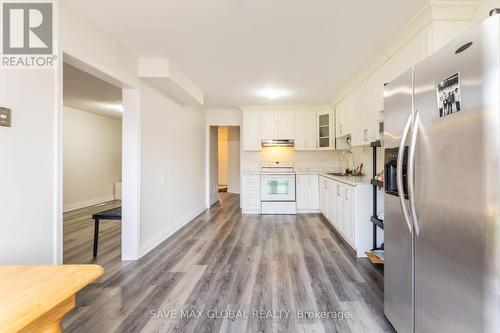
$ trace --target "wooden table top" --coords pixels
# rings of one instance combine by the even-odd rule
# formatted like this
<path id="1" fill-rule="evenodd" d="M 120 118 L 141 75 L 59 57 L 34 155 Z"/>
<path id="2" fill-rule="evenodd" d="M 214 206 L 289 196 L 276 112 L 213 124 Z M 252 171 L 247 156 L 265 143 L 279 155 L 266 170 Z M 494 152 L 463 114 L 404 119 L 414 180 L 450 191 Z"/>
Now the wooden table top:
<path id="1" fill-rule="evenodd" d="M 80 290 L 103 274 L 103 268 L 97 265 L 45 265 L 43 266 L 0 266 L 0 332 L 15 332 L 23 330 L 31 323 L 35 322 L 62 303 L 66 301 Z"/>

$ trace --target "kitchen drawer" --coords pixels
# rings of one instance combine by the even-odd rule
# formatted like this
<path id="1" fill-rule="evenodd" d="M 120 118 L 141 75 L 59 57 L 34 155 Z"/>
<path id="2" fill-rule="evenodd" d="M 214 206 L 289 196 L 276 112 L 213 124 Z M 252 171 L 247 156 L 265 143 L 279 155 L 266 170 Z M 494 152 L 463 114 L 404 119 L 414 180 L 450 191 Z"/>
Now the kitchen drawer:
<path id="1" fill-rule="evenodd" d="M 242 183 L 256 183 L 254 182 L 260 183 L 260 175 L 243 175 L 242 178 Z"/>
<path id="2" fill-rule="evenodd" d="M 241 196 L 244 200 L 249 199 L 256 199 L 260 200 L 260 193 L 258 192 L 251 192 L 245 191 Z"/>
<path id="3" fill-rule="evenodd" d="M 258 183 L 243 183 L 242 186 L 241 185 L 243 191 L 254 191 L 259 192 L 260 190 L 260 182 L 256 182 Z"/>
<path id="4" fill-rule="evenodd" d="M 244 200 L 243 198 L 242 208 L 246 210 L 255 210 L 260 209 L 260 205 L 261 205 L 260 199 L 249 199 L 245 198 Z"/>

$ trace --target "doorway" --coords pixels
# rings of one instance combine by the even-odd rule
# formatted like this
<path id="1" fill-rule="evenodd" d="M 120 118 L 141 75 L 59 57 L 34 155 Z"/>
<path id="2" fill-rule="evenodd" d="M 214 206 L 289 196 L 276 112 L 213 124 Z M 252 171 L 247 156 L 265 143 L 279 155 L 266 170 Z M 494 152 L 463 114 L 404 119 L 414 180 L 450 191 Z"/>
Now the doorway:
<path id="1" fill-rule="evenodd" d="M 240 140 L 240 126 L 209 126 L 209 205 L 211 206 L 217 202 L 224 193 L 228 195 L 240 195 L 240 151 L 241 147 Z"/>
<path id="2" fill-rule="evenodd" d="M 122 177 L 122 122 L 123 112 L 122 89 L 65 62 L 63 66 L 63 109 L 62 113 L 63 143 L 63 264 L 82 264 L 94 262 L 121 262 L 121 221 Z M 112 211 L 120 218 L 92 219 L 98 214 Z"/>

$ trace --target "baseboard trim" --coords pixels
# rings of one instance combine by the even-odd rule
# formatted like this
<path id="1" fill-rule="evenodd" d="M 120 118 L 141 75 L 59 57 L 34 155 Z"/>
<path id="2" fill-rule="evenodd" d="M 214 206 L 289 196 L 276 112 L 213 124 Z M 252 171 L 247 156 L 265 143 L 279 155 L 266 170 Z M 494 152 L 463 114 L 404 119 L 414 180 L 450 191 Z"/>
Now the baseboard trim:
<path id="1" fill-rule="evenodd" d="M 217 197 L 211 198 L 210 201 L 210 207 L 212 206 L 220 200 L 218 195 Z"/>
<path id="2" fill-rule="evenodd" d="M 141 245 L 140 254 L 139 258 L 144 256 L 163 242 L 184 226 L 193 220 L 203 212 L 207 209 L 204 205 L 189 214 L 179 219 L 152 238 L 145 242 Z"/>
<path id="3" fill-rule="evenodd" d="M 317 211 L 316 209 L 310 210 L 301 210 L 297 209 L 297 214 L 316 214 L 321 213 L 321 210 L 318 209 Z"/>
<path id="4" fill-rule="evenodd" d="M 242 214 L 245 215 L 262 215 L 261 212 L 261 210 L 246 210 L 242 209 Z"/>
<path id="5" fill-rule="evenodd" d="M 66 205 L 62 208 L 64 213 L 91 206 L 115 200 L 114 194 L 110 195 L 85 201 Z"/>

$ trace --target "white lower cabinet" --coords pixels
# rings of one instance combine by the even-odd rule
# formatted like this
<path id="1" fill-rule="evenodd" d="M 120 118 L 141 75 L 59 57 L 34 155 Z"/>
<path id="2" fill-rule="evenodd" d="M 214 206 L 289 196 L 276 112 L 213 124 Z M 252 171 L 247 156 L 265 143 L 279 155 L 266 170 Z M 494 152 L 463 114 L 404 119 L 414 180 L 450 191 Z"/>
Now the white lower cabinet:
<path id="1" fill-rule="evenodd" d="M 326 205 L 328 206 L 327 213 L 328 211 L 328 214 L 324 216 L 329 220 L 332 225 L 336 226 L 340 224 L 342 220 L 338 215 L 337 217 L 337 203 L 339 202 L 338 193 L 339 189 L 337 184 L 328 179 L 327 178 L 328 197 Z"/>
<path id="2" fill-rule="evenodd" d="M 319 179 L 319 196 L 320 210 L 323 215 L 328 218 L 328 183 L 329 179 L 325 177 L 320 176 Z"/>
<path id="3" fill-rule="evenodd" d="M 243 214 L 261 214 L 261 208 L 260 185 L 261 187 L 260 175 L 241 175 L 241 206 Z"/>
<path id="4" fill-rule="evenodd" d="M 320 212 L 319 189 L 319 175 L 296 175 L 296 195 L 297 213 Z"/>
<path id="5" fill-rule="evenodd" d="M 370 221 L 370 217 L 372 212 L 372 189 L 370 184 L 358 184 L 354 185 L 323 176 L 320 176 L 319 182 L 320 186 L 320 202 L 321 212 L 345 240 L 357 253 L 357 257 L 366 257 L 365 252 L 371 250 L 372 246 L 372 238 L 373 226 Z"/>

